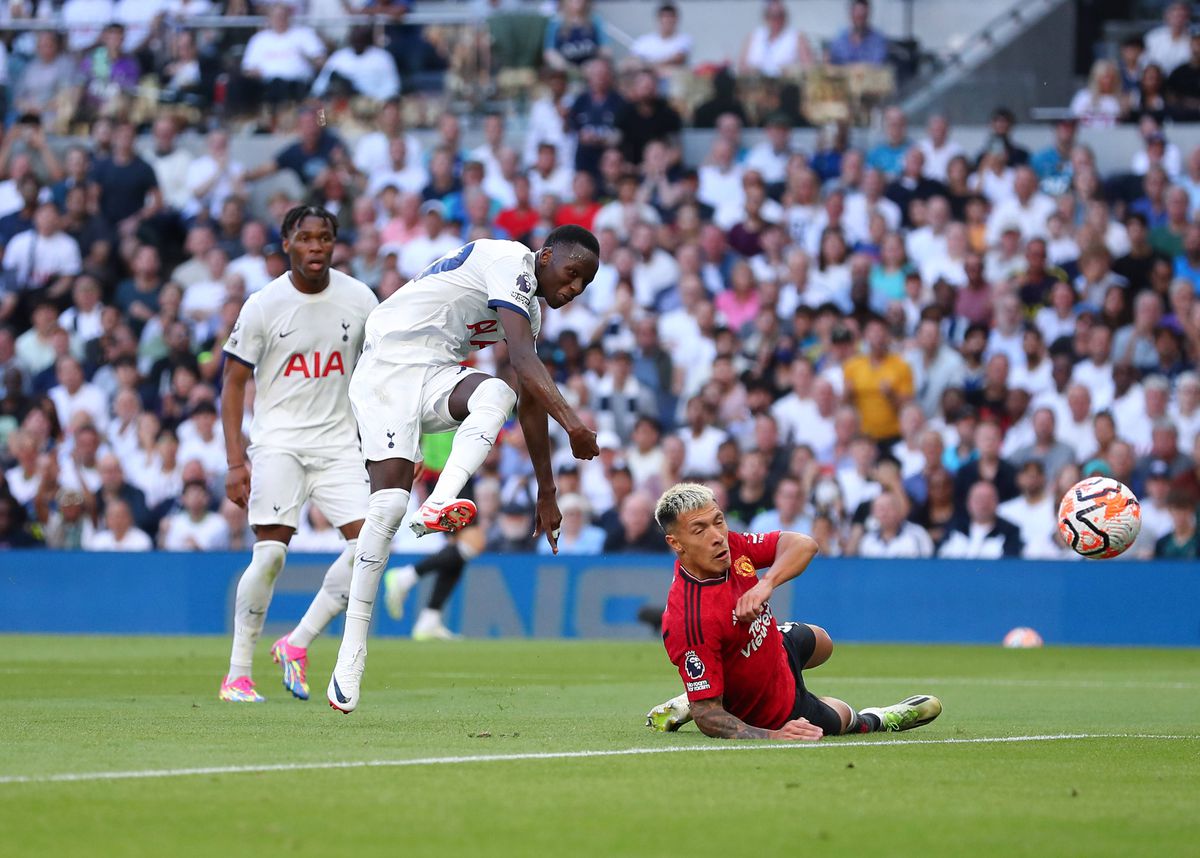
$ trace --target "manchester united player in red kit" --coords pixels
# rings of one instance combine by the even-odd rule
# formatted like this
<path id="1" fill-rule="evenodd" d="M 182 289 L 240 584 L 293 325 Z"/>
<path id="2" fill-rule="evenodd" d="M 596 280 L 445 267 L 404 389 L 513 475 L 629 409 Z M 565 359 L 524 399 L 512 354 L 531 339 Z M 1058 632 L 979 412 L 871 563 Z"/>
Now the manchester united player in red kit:
<path id="1" fill-rule="evenodd" d="M 777 625 L 768 601 L 777 587 L 802 573 L 819 551 L 814 539 L 791 531 L 762 534 L 731 534 L 712 492 L 703 485 L 683 483 L 670 488 L 659 500 L 654 515 L 678 558 L 662 624 L 664 644 L 683 681 L 686 693 L 657 707 L 648 714 L 649 726 L 672 731 L 693 718 L 702 732 L 712 737 L 747 739 L 818 740 L 824 735 L 910 729 L 927 724 L 942 712 L 936 697 L 918 694 L 892 706 L 857 711 L 840 699 L 814 696 L 805 686 L 801 671 L 823 664 L 832 653 L 832 641 L 823 628 L 801 623 Z M 768 570 L 760 580 L 759 569 Z"/>

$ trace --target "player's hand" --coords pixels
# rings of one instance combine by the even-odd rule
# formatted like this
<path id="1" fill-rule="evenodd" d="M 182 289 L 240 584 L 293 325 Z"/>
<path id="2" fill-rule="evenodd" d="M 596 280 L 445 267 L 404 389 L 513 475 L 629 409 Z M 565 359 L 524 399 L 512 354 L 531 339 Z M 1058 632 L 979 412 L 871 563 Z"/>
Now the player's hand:
<path id="1" fill-rule="evenodd" d="M 226 493 L 229 500 L 242 509 L 247 508 L 250 486 L 250 478 L 249 463 L 227 470 L 225 481 Z"/>
<path id="2" fill-rule="evenodd" d="M 576 428 L 569 431 L 569 437 L 572 453 L 575 458 L 581 460 L 591 460 L 599 454 L 596 432 L 581 424 Z"/>
<path id="3" fill-rule="evenodd" d="M 823 737 L 823 730 L 818 726 L 811 723 L 806 719 L 801 718 L 787 722 L 782 728 L 769 732 L 768 738 L 775 741 L 817 741 Z"/>
<path id="4" fill-rule="evenodd" d="M 561 512 L 557 504 L 555 495 L 551 494 L 547 495 L 539 493 L 537 504 L 533 536 L 535 540 L 539 534 L 544 532 L 554 554 L 558 554 L 558 539 L 562 518 Z"/>
<path id="5" fill-rule="evenodd" d="M 751 623 L 763 613 L 765 605 L 773 593 L 773 587 L 767 580 L 760 580 L 756 585 L 742 595 L 738 600 L 735 606 L 734 612 L 738 622 Z"/>

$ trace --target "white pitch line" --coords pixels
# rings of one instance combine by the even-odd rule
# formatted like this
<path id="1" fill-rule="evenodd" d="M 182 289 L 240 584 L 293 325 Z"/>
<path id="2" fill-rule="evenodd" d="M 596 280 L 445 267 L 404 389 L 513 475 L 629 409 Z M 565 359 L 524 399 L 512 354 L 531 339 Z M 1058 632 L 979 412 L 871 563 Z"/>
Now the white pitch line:
<path id="1" fill-rule="evenodd" d="M 679 753 L 743 752 L 768 750 L 837 748 L 859 750 L 882 747 L 973 744 L 995 744 L 1097 739 L 1200 740 L 1200 736 L 1131 734 L 1087 734 L 1081 733 L 994 737 L 866 741 L 862 742 L 719 744 L 698 746 L 630 748 L 624 749 L 433 757 L 402 759 L 203 767 L 195 768 L 0 776 L 0 785 L 125 780 L 235 774 L 246 774 L 367 768 L 389 768 L 568 759 L 632 756 Z"/>

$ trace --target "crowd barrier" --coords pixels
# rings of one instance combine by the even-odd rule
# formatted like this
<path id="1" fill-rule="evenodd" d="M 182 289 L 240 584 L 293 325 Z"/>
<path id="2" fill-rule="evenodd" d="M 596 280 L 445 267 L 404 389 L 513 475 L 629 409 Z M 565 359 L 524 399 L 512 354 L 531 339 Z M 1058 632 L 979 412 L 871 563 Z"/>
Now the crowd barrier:
<path id="1" fill-rule="evenodd" d="M 817 622 L 841 641 L 996 643 L 1015 626 L 1033 626 L 1049 644 L 1200 646 L 1200 564 L 1177 562 L 885 561 L 818 559 L 804 576 L 781 589 L 771 602 L 776 618 Z M 0 553 L 0 633 L 228 634 L 237 580 L 249 554 L 117 554 L 11 551 Z M 552 557 L 533 555 L 485 555 L 471 563 L 446 612 L 447 625 L 470 637 L 653 639 L 653 632 L 635 617 L 641 605 L 664 602 L 673 569 L 670 556 Z M 277 584 L 266 634 L 292 626 L 302 614 L 332 557 L 294 554 Z M 427 579 L 410 594 L 405 617 L 396 623 L 377 610 L 375 634 L 406 635 L 433 582 Z"/>

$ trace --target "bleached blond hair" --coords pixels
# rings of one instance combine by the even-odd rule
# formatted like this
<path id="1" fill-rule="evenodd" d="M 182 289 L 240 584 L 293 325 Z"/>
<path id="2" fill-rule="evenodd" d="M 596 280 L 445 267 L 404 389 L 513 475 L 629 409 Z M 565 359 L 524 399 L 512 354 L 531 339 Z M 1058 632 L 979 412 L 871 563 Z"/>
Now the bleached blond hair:
<path id="1" fill-rule="evenodd" d="M 665 532 L 672 526 L 681 514 L 702 509 L 717 503 L 712 490 L 706 486 L 695 483 L 679 483 L 666 490 L 657 501 L 654 512 L 655 519 L 661 529 Z"/>

